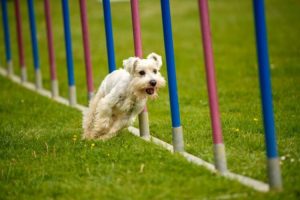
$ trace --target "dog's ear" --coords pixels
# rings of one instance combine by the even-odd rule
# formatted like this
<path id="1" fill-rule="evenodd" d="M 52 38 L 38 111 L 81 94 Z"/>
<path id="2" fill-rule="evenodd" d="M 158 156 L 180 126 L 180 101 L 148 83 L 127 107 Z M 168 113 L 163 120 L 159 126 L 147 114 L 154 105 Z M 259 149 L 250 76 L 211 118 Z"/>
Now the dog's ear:
<path id="1" fill-rule="evenodd" d="M 137 57 L 131 57 L 125 60 L 123 60 L 123 66 L 125 70 L 131 74 L 133 74 L 137 65 L 137 64 L 139 60 L 139 58 Z"/>
<path id="2" fill-rule="evenodd" d="M 153 59 L 155 62 L 158 68 L 160 69 L 162 65 L 162 60 L 161 56 L 155 53 L 150 53 L 147 57 L 147 59 Z"/>

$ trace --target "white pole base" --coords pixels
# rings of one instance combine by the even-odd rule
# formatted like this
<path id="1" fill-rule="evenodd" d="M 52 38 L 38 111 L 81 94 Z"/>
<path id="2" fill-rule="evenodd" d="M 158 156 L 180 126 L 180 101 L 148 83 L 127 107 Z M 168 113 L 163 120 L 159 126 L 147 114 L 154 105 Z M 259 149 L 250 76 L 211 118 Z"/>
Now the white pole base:
<path id="1" fill-rule="evenodd" d="M 25 66 L 21 66 L 21 82 L 24 83 L 27 81 L 27 74 L 26 67 Z"/>
<path id="2" fill-rule="evenodd" d="M 88 92 L 88 101 L 90 101 L 94 96 L 94 92 Z"/>
<path id="3" fill-rule="evenodd" d="M 7 74 L 8 76 L 12 76 L 13 74 L 13 64 L 12 60 L 8 60 L 10 61 L 7 61 Z"/>
<path id="4" fill-rule="evenodd" d="M 225 145 L 221 143 L 222 144 L 214 144 L 214 150 L 215 166 L 216 170 L 217 170 L 222 174 L 226 172 L 227 172 L 227 164 L 225 150 Z"/>
<path id="5" fill-rule="evenodd" d="M 276 158 L 272 158 L 267 160 L 267 169 L 269 181 L 270 189 L 274 190 L 278 190 L 278 191 L 282 190 L 282 181 L 281 174 L 280 165 L 278 157 Z"/>
<path id="6" fill-rule="evenodd" d="M 139 114 L 138 119 L 139 117 L 139 125 L 140 133 L 140 137 L 146 138 L 150 138 L 149 122 L 148 113 L 148 112 L 144 110 Z"/>
<path id="7" fill-rule="evenodd" d="M 76 89 L 75 85 L 73 86 L 69 86 L 69 102 L 70 106 L 74 106 L 72 107 L 76 106 L 77 102 L 76 97 Z"/>
<path id="8" fill-rule="evenodd" d="M 35 69 L 35 85 L 37 90 L 41 90 L 42 88 L 42 79 L 40 69 Z"/>
<path id="9" fill-rule="evenodd" d="M 180 127 L 174 127 L 173 126 L 172 131 L 174 152 L 184 152 L 184 148 L 183 135 L 183 131 L 182 126 L 178 126 Z"/>
<path id="10" fill-rule="evenodd" d="M 59 95 L 58 81 L 56 80 L 51 80 L 51 92 L 52 98 L 57 98 Z"/>

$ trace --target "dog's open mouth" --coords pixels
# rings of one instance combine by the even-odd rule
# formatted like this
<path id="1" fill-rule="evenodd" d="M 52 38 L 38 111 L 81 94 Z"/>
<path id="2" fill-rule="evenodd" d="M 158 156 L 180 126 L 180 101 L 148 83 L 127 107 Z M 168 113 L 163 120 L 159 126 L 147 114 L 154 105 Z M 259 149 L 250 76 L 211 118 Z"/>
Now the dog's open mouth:
<path id="1" fill-rule="evenodd" d="M 146 93 L 150 95 L 154 94 L 155 89 L 153 88 L 146 88 Z"/>

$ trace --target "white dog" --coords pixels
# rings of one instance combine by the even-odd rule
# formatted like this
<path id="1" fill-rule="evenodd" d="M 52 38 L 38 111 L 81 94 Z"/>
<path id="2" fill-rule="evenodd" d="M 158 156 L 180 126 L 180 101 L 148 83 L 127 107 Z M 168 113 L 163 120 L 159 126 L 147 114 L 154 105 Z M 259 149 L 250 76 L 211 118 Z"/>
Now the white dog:
<path id="1" fill-rule="evenodd" d="M 132 124 L 136 117 L 145 107 L 148 97 L 152 98 L 156 98 L 158 89 L 166 84 L 159 71 L 162 65 L 162 57 L 154 53 L 147 55 L 147 59 L 141 59 L 137 57 L 131 57 L 123 61 L 123 65 L 124 69 L 118 69 L 106 76 L 99 88 L 94 98 L 90 101 L 88 109 L 84 112 L 83 119 L 83 130 L 84 128 L 83 138 L 88 139 L 93 139 L 106 140 L 116 135 L 119 130 Z"/>

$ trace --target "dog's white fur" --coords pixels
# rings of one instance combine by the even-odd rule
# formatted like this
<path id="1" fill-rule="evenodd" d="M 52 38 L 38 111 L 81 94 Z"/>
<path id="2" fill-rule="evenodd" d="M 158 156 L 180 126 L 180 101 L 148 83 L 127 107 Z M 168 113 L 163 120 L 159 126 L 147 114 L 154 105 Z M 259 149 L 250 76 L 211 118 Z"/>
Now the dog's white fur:
<path id="1" fill-rule="evenodd" d="M 147 55 L 147 59 L 141 59 L 137 57 L 131 57 L 123 61 L 123 65 L 124 69 L 118 69 L 106 76 L 102 82 L 96 94 L 89 104 L 89 108 L 83 113 L 83 130 L 84 128 L 83 138 L 88 139 L 93 139 L 106 140 L 116 135 L 119 130 L 132 124 L 136 117 L 145 107 L 148 97 L 152 98 L 156 98 L 158 89 L 166 84 L 159 71 L 162 65 L 162 57 L 154 53 Z M 154 81 L 157 83 L 154 85 Z"/>

